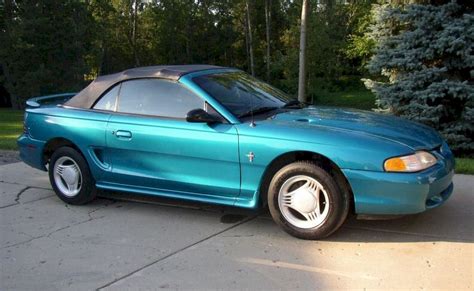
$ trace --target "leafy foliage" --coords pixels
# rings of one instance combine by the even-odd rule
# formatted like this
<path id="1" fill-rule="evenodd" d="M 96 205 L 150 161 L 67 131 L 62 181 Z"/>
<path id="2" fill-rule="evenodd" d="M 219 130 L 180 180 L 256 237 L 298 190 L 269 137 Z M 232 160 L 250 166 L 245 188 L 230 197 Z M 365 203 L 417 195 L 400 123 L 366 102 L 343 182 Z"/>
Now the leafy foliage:
<path id="1" fill-rule="evenodd" d="M 346 82 L 347 76 L 359 76 L 364 73 L 363 65 L 364 57 L 354 54 L 349 54 L 348 51 L 354 47 L 354 39 L 356 35 L 364 35 L 363 31 L 365 27 L 361 24 L 370 12 L 371 5 L 374 1 L 363 0 L 347 2 L 343 1 L 311 1 L 311 11 L 308 25 L 307 64 L 308 77 L 307 90 L 309 99 L 315 101 L 319 98 L 325 98 L 321 94 L 326 91 L 337 91 L 353 85 L 357 88 L 357 84 L 350 84 Z M 281 76 L 276 85 L 292 93 L 296 92 L 298 73 L 299 31 L 299 21 L 292 21 L 281 37 L 285 51 L 281 51 L 281 57 L 277 62 L 277 66 L 283 68 Z M 295 1 L 293 5 L 288 8 L 288 15 L 298 15 L 301 8 L 299 1 Z"/>
<path id="2" fill-rule="evenodd" d="M 112 73 L 136 66 L 166 64 L 203 63 L 237 67 L 250 72 L 249 47 L 249 37 L 251 33 L 256 76 L 267 79 L 266 52 L 267 45 L 265 7 L 266 2 L 271 16 L 269 81 L 292 94 L 297 92 L 298 66 L 300 1 L 284 0 L 259 1 L 244 0 L 146 0 L 30 0 L 16 1 L 8 0 L 0 7 L 4 16 L 0 23 L 2 32 L 1 41 L 7 45 L 0 47 L 3 81 L 15 102 L 14 107 L 22 107 L 25 99 L 38 95 L 78 90 L 87 82 L 99 75 Z M 360 18 L 368 12 L 373 1 L 365 0 L 351 2 L 326 0 L 322 1 L 311 1 L 308 34 L 308 92 L 315 101 L 320 92 L 343 86 L 338 80 L 347 74 L 358 75 L 362 58 L 346 55 L 345 50 Z M 252 31 L 248 31 L 246 23 L 246 5 L 248 1 Z"/>
<path id="3" fill-rule="evenodd" d="M 85 5 L 81 2 L 69 0 L 47 0 L 41 1 L 23 0 L 20 7 L 15 7 L 5 5 L 4 10 L 5 15 L 1 41 L 4 45 L 0 51 L 3 72 L 6 86 L 10 93 L 15 96 L 32 96 L 56 91 L 69 90 L 77 90 L 83 85 L 84 75 L 87 71 L 85 58 L 76 56 L 85 56 L 90 49 L 92 40 L 90 31 L 93 20 Z"/>
<path id="4" fill-rule="evenodd" d="M 474 151 L 474 103 L 473 99 L 474 91 L 472 79 L 474 63 L 473 47 L 474 33 L 474 15 L 462 6 L 452 2 L 441 6 L 425 5 L 408 5 L 402 8 L 383 5 L 375 6 L 375 22 L 371 29 L 370 36 L 377 41 L 376 53 L 370 61 L 368 67 L 370 72 L 383 76 L 378 80 L 366 80 L 366 85 L 377 95 L 377 104 L 381 110 L 388 111 L 400 116 L 427 124 L 439 130 L 456 152 L 471 155 Z"/>
<path id="5" fill-rule="evenodd" d="M 236 67 L 250 72 L 250 50 L 254 57 L 254 70 L 257 77 L 264 78 L 291 94 L 297 93 L 301 1 L 287 0 L 86 0 L 0 0 L 0 44 L 0 80 L 11 96 L 14 108 L 21 108 L 27 98 L 52 93 L 77 91 L 96 76 L 120 71 L 131 67 L 164 64 L 204 63 Z M 391 5 L 374 5 L 377 0 L 311 0 L 307 36 L 307 91 L 311 101 L 337 104 L 337 97 L 353 91 L 359 91 L 365 96 L 364 107 L 370 108 L 372 95 L 363 94 L 359 80 L 368 73 L 366 66 L 375 77 L 365 83 L 376 93 L 379 109 L 428 124 L 441 131 L 456 151 L 473 155 L 473 108 L 472 101 L 473 58 L 472 49 L 474 30 L 471 0 L 457 0 L 457 4 L 447 0 L 387 0 Z M 269 73 L 266 65 L 267 39 L 265 4 L 271 16 Z M 247 2 L 251 24 L 251 32 L 247 23 Z M 346 98 L 355 104 L 360 103 L 351 97 Z M 250 34 L 252 38 L 251 49 L 249 42 Z"/>

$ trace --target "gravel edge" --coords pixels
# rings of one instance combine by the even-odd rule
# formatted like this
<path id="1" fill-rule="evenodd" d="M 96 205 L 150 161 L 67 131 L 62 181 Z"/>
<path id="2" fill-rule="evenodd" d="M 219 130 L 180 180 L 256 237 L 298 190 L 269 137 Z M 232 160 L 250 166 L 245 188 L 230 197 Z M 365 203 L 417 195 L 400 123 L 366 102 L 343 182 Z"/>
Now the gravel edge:
<path id="1" fill-rule="evenodd" d="M 8 150 L 0 150 L 0 166 L 3 165 L 19 162 L 21 161 L 20 156 L 19 158 L 19 153 L 18 151 Z"/>

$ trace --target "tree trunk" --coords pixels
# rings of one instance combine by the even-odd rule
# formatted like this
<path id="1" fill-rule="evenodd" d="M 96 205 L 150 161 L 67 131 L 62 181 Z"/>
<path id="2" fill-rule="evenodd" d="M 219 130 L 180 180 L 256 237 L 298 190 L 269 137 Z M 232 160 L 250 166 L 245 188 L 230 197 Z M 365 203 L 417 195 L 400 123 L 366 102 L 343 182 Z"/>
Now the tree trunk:
<path id="1" fill-rule="evenodd" d="M 303 1 L 302 5 L 301 20 L 300 42 L 299 59 L 299 71 L 298 94 L 298 100 L 302 102 L 306 102 L 305 90 L 306 76 L 306 53 L 305 55 L 306 47 L 306 40 L 307 18 L 309 6 L 309 0 L 301 0 Z"/>
<path id="2" fill-rule="evenodd" d="M 248 34 L 249 47 L 250 63 L 251 75 L 255 77 L 254 64 L 253 45 L 252 31 L 251 27 L 251 23 L 249 7 L 249 0 L 247 0 L 246 3 L 246 14 L 247 18 Z"/>
<path id="3" fill-rule="evenodd" d="M 245 38 L 246 60 L 248 67 L 249 68 L 250 68 L 250 64 L 249 49 L 249 41 L 248 32 L 247 17 L 245 16 L 243 23 L 245 34 Z"/>
<path id="4" fill-rule="evenodd" d="M 15 92 L 14 87 L 15 86 L 11 75 L 10 74 L 10 66 L 8 62 L 8 56 L 2 54 L 2 59 L 0 63 L 0 68 L 2 69 L 5 80 L 5 87 L 10 95 L 10 101 L 13 109 L 21 109 L 22 105 L 20 99 Z M 7 42 L 3 44 L 7 47 L 6 50 L 7 52 L 13 48 L 11 48 L 12 44 L 12 34 L 10 25 L 13 20 L 13 6 L 14 4 L 12 0 L 6 0 L 4 3 L 4 18 L 5 32 L 4 36 L 6 41 Z"/>
<path id="5" fill-rule="evenodd" d="M 186 37 L 185 41 L 186 59 L 187 64 L 192 63 L 191 58 L 190 40 L 191 38 L 192 33 L 191 32 L 191 27 L 190 22 L 191 16 L 188 16 L 186 20 Z"/>
<path id="6" fill-rule="evenodd" d="M 138 8 L 140 0 L 130 0 L 129 6 L 130 22 L 130 41 L 132 49 L 134 60 L 134 62 L 136 67 L 140 65 L 139 58 L 137 48 L 137 29 L 138 25 L 137 21 L 138 15 Z"/>
<path id="7" fill-rule="evenodd" d="M 271 0 L 265 0 L 265 10 L 266 30 L 266 40 L 267 44 L 266 51 L 266 79 L 268 83 L 270 80 L 270 61 L 271 63 L 270 54 L 271 45 L 270 42 L 270 36 L 271 16 Z"/>

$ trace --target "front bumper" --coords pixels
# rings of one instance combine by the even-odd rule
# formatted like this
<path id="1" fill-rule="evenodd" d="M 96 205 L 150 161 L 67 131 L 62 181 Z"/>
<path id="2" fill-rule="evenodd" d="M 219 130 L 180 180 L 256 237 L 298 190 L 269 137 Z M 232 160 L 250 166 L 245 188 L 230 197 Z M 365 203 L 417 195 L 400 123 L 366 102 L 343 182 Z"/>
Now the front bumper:
<path id="1" fill-rule="evenodd" d="M 435 166 L 417 173 L 394 173 L 344 169 L 343 172 L 351 185 L 354 196 L 355 210 L 356 214 L 371 215 L 400 215 L 417 213 L 440 206 L 449 198 L 453 191 L 454 159 L 450 151 L 445 149 L 445 152 L 437 154 L 438 162 Z"/>

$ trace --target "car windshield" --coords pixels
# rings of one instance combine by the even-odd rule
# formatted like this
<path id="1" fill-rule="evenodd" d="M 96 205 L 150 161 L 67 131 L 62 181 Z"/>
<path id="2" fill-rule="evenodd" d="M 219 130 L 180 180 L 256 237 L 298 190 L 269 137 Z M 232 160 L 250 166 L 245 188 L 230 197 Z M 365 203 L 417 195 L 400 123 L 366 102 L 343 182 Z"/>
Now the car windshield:
<path id="1" fill-rule="evenodd" d="M 290 96 L 266 83 L 259 80 L 243 72 L 227 72 L 198 76 L 192 79 L 194 82 L 229 110 L 237 117 L 243 117 L 266 112 L 281 108 L 293 100 Z"/>

